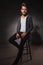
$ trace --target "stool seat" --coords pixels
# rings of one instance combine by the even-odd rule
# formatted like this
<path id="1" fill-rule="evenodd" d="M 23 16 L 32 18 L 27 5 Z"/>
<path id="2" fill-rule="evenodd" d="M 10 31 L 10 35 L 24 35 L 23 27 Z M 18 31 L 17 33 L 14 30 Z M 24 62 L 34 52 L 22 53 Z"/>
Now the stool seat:
<path id="1" fill-rule="evenodd" d="M 20 62 L 22 63 L 25 62 L 32 60 L 31 47 L 30 49 L 31 44 L 29 40 L 30 39 L 26 40 L 23 51 L 23 54 L 22 54 Z M 23 57 L 27 57 L 24 59 L 23 61 Z M 27 59 L 27 60 L 26 61 L 26 59 Z"/>

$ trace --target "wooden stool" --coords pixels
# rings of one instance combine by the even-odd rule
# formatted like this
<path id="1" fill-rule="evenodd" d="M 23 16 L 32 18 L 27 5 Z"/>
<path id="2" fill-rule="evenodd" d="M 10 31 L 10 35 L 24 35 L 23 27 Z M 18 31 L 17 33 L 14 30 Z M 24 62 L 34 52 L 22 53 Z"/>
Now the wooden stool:
<path id="1" fill-rule="evenodd" d="M 29 40 L 26 40 L 24 47 L 22 56 L 20 60 L 20 63 L 26 62 L 32 60 L 31 47 L 30 49 L 31 42 L 30 44 L 31 40 L 29 43 Z M 23 57 L 27 57 L 26 56 L 28 57 L 23 61 Z M 24 52 L 25 51 L 27 52 Z"/>

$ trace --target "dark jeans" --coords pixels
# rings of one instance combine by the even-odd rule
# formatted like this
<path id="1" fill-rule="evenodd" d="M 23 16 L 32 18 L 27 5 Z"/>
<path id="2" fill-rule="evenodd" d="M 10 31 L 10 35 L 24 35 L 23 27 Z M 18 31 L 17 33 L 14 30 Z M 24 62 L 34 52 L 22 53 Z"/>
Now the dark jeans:
<path id="1" fill-rule="evenodd" d="M 20 35 L 21 41 L 19 46 L 18 43 L 14 40 L 18 39 L 16 37 L 16 32 L 13 36 L 12 35 L 10 39 L 9 37 L 9 42 L 16 46 L 18 49 L 19 47 L 19 49 L 16 59 L 12 65 L 17 65 L 22 55 L 23 51 L 23 49 L 25 42 L 29 37 L 29 35 L 27 35 L 24 37 L 22 38 Z M 22 32 L 18 33 L 21 35 Z"/>

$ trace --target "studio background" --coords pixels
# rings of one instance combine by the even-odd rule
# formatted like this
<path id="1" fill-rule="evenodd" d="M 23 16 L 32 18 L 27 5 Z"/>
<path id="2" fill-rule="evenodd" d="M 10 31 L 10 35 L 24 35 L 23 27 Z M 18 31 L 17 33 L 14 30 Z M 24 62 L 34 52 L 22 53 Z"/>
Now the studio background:
<path id="1" fill-rule="evenodd" d="M 38 65 L 43 65 L 43 60 L 42 62 L 43 58 L 43 2 L 40 0 L 41 1 L 35 0 L 24 0 L 26 1 L 18 0 L 14 1 L 16 0 L 12 1 L 14 0 L 4 0 L 0 1 L 0 20 L 1 18 L 0 25 L 0 64 L 3 65 L 11 65 L 16 57 L 15 54 L 16 56 L 18 51 L 17 48 L 8 42 L 9 37 L 13 35 L 16 31 L 17 26 L 18 18 L 20 15 L 20 6 L 22 2 L 26 2 L 28 7 L 28 11 L 31 15 L 32 16 L 33 24 L 34 28 L 33 26 L 32 39 L 32 44 L 31 42 L 32 48 L 32 52 L 33 60 L 28 63 L 27 64 L 27 65 L 30 64 L 31 65 L 36 64 L 34 65 L 40 64 Z M 26 64 L 25 62 L 25 65 L 26 65 Z"/>

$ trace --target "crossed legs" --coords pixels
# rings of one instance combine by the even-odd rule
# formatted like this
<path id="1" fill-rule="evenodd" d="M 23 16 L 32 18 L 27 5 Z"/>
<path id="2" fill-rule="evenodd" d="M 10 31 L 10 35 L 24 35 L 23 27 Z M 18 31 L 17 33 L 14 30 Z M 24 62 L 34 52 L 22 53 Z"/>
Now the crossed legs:
<path id="1" fill-rule="evenodd" d="M 19 46 L 15 40 L 17 39 L 16 36 L 16 32 L 9 40 L 9 42 L 16 46 L 18 49 L 19 47 L 19 49 L 16 59 L 12 65 L 17 65 L 21 57 L 23 52 L 23 48 L 26 40 L 28 37 L 28 35 L 24 36 L 26 37 L 21 38 L 21 41 Z"/>

